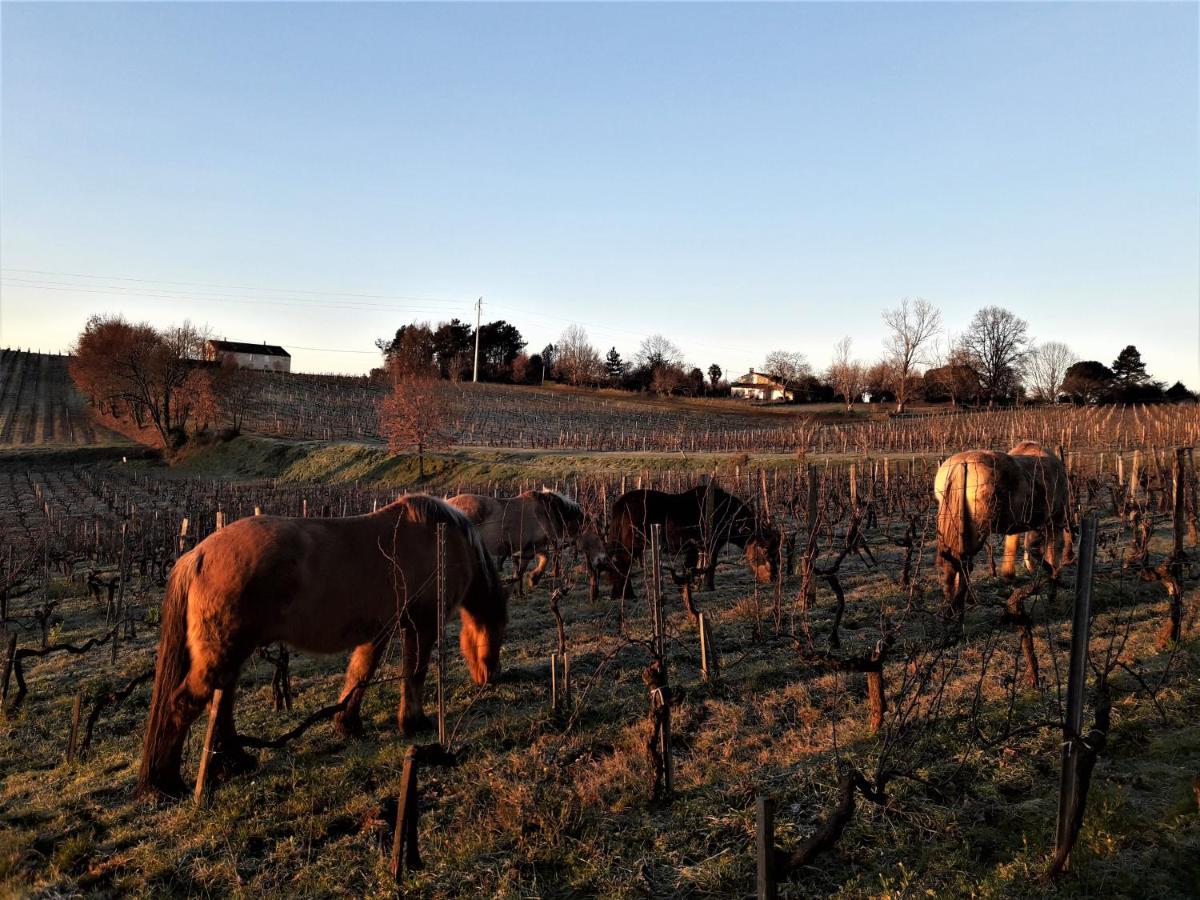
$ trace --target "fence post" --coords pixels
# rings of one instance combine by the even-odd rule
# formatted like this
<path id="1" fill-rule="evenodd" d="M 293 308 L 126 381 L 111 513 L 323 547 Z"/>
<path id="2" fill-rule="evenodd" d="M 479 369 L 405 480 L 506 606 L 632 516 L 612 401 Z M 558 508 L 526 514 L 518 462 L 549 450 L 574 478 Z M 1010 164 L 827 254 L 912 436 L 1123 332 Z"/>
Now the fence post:
<path id="1" fill-rule="evenodd" d="M 118 569 L 118 592 L 114 612 L 114 628 L 111 646 L 111 660 L 114 664 L 117 659 L 123 611 L 126 578 L 125 565 L 126 559 L 127 531 L 128 521 L 121 521 L 121 544 Z"/>
<path id="2" fill-rule="evenodd" d="M 83 697 L 81 692 L 76 694 L 73 701 L 66 754 L 66 762 L 69 764 L 73 763 L 75 759 L 82 702 Z"/>
<path id="3" fill-rule="evenodd" d="M 1062 846 L 1066 840 L 1077 781 L 1077 769 L 1080 752 L 1078 745 L 1082 723 L 1090 624 L 1090 604 L 1096 542 L 1096 517 L 1090 513 L 1082 522 L 1076 578 L 1076 585 L 1067 689 L 1067 707 L 1064 725 L 1064 741 L 1062 753 L 1062 771 L 1056 833 L 1056 847 Z"/>
<path id="4" fill-rule="evenodd" d="M 206 732 L 200 758 L 193 799 L 196 805 L 202 804 L 204 797 L 209 767 L 212 755 L 212 744 L 215 736 L 223 693 L 222 689 L 218 688 L 214 690 L 210 705 Z"/>
<path id="5" fill-rule="evenodd" d="M 756 806 L 756 842 L 757 896 L 758 900 L 775 900 L 777 894 L 775 870 L 774 811 L 773 799 L 765 795 L 758 795 Z"/>
<path id="6" fill-rule="evenodd" d="M 14 630 L 9 636 L 4 664 L 3 673 L 2 687 L 0 687 L 0 711 L 4 710 L 2 705 L 6 702 L 9 688 L 10 679 L 13 668 L 15 657 L 17 641 L 17 634 Z"/>
<path id="7" fill-rule="evenodd" d="M 705 681 L 711 682 L 719 679 L 719 657 L 712 637 L 711 622 L 705 613 L 701 612 L 699 616 L 699 627 L 701 651 L 701 672 Z"/>
<path id="8" fill-rule="evenodd" d="M 446 605 L 445 552 L 445 523 L 437 523 L 437 534 L 436 576 L 437 582 L 437 638 L 436 642 L 437 662 L 436 674 L 437 680 L 437 729 L 439 745 L 446 750 L 446 735 L 444 686 L 445 682 L 445 663 L 444 644 Z"/>
<path id="9" fill-rule="evenodd" d="M 405 868 L 409 872 L 421 868 L 418 843 L 418 813 L 416 748 L 410 745 L 406 751 L 403 764 L 400 793 L 398 798 L 393 843 L 390 865 L 390 872 L 398 883 Z"/>
<path id="10" fill-rule="evenodd" d="M 661 575 L 661 525 L 655 522 L 651 527 L 651 567 L 647 581 L 648 591 L 651 607 L 655 651 L 658 658 L 663 660 L 665 649 L 665 643 Z"/>

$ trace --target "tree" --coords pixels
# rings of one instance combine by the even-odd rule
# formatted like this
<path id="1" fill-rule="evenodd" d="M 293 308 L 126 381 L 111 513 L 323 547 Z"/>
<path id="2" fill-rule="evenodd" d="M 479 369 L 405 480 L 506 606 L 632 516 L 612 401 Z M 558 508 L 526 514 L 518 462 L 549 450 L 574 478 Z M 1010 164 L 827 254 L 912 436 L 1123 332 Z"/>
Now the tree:
<path id="1" fill-rule="evenodd" d="M 662 366 L 680 364 L 682 360 L 682 351 L 671 341 L 660 334 L 654 334 L 643 340 L 635 357 L 635 362 L 639 365 L 652 370 Z"/>
<path id="2" fill-rule="evenodd" d="M 661 395 L 667 395 L 678 392 L 685 384 L 687 380 L 687 376 L 683 368 L 676 363 L 660 364 L 654 369 L 649 385 L 650 389 L 654 392 Z"/>
<path id="3" fill-rule="evenodd" d="M 765 373 L 781 381 L 786 385 L 794 385 L 812 373 L 806 357 L 800 353 L 781 350 L 775 350 L 767 354 L 762 368 Z"/>
<path id="4" fill-rule="evenodd" d="M 1061 342 L 1051 341 L 1036 345 L 1030 350 L 1027 363 L 1027 373 L 1033 395 L 1036 399 L 1052 403 L 1057 401 L 1063 389 L 1063 384 L 1068 368 L 1077 361 L 1077 357 L 1069 346 Z"/>
<path id="5" fill-rule="evenodd" d="M 603 365 L 596 349 L 592 346 L 584 329 L 575 325 L 570 325 L 563 332 L 557 345 L 557 366 L 560 376 L 573 386 L 593 384 L 601 377 Z"/>
<path id="6" fill-rule="evenodd" d="M 951 361 L 944 365 L 928 369 L 923 376 L 925 399 L 933 401 L 948 399 L 954 405 L 975 400 L 980 388 L 979 380 L 973 368 L 963 363 Z"/>
<path id="7" fill-rule="evenodd" d="M 1188 389 L 1182 382 L 1178 380 L 1164 392 L 1164 398 L 1169 401 L 1177 403 L 1196 400 L 1196 394 Z"/>
<path id="8" fill-rule="evenodd" d="M 392 391 L 378 402 L 380 432 L 388 442 L 390 452 L 394 455 L 411 448 L 417 450 L 420 480 L 425 478 L 424 458 L 426 450 L 441 449 L 450 447 L 454 434 L 453 425 L 455 410 L 448 391 L 455 390 L 431 375 L 395 373 Z"/>
<path id="9" fill-rule="evenodd" d="M 716 390 L 723 374 L 721 367 L 717 364 L 713 362 L 708 368 L 707 372 L 712 389 Z"/>
<path id="10" fill-rule="evenodd" d="M 896 380 L 895 365 L 890 357 L 884 357 L 873 364 L 866 370 L 866 391 L 870 393 L 872 402 L 890 402 L 896 398 L 893 386 Z"/>
<path id="11" fill-rule="evenodd" d="M 1012 397 L 1018 387 L 1029 346 L 1028 323 L 1006 309 L 994 305 L 982 308 L 974 316 L 960 343 L 968 364 L 973 368 L 979 379 L 983 396 L 989 404 Z"/>
<path id="12" fill-rule="evenodd" d="M 687 383 L 688 393 L 694 396 L 703 396 L 705 383 L 704 374 L 699 367 L 693 367 L 688 372 L 686 377 Z"/>
<path id="13" fill-rule="evenodd" d="M 1067 368 L 1061 389 L 1076 403 L 1098 403 L 1110 399 L 1113 385 L 1113 373 L 1106 365 L 1094 360 L 1078 361 Z"/>
<path id="14" fill-rule="evenodd" d="M 883 312 L 882 317 L 890 332 L 884 343 L 890 365 L 897 405 L 897 412 L 903 412 L 908 402 L 910 387 L 918 365 L 922 362 L 923 349 L 941 329 L 941 315 L 939 310 L 926 300 L 919 298 L 902 298 L 898 307 Z"/>
<path id="15" fill-rule="evenodd" d="M 1112 365 L 1111 369 L 1115 386 L 1123 393 L 1146 384 L 1149 380 L 1145 364 L 1142 359 L 1140 353 L 1134 345 L 1128 345 L 1120 353 Z"/>
<path id="16" fill-rule="evenodd" d="M 548 343 L 543 349 L 541 353 L 542 363 L 544 370 L 544 378 L 551 378 L 555 377 L 556 348 L 552 343 Z"/>
<path id="17" fill-rule="evenodd" d="M 526 342 L 517 328 L 503 320 L 498 320 L 482 325 L 479 332 L 480 377 L 490 380 L 503 380 L 511 370 L 512 362 L 525 346 Z"/>
<path id="18" fill-rule="evenodd" d="M 470 377 L 473 362 L 474 342 L 474 332 L 470 325 L 455 318 L 447 323 L 441 323 L 433 333 L 432 346 L 435 362 L 442 377 L 456 381 L 463 380 Z"/>
<path id="19" fill-rule="evenodd" d="M 613 345 L 608 352 L 605 359 L 605 373 L 609 381 L 615 385 L 619 385 L 625 376 L 627 369 L 627 365 L 622 359 L 620 354 Z"/>
<path id="20" fill-rule="evenodd" d="M 852 358 L 852 337 L 846 336 L 836 344 L 833 359 L 826 376 L 836 395 L 841 396 L 847 411 L 850 411 L 855 400 L 863 393 L 866 376 L 865 366 L 859 361 Z"/>
<path id="21" fill-rule="evenodd" d="M 113 415 L 129 414 L 139 428 L 147 417 L 168 450 L 175 449 L 186 440 L 185 428 L 190 411 L 188 379 L 198 360 L 202 358 L 207 332 L 188 323 L 159 332 L 147 323 L 132 325 L 119 316 L 92 316 L 72 350 L 71 375 L 79 389 L 102 409 L 106 406 Z"/>
<path id="22" fill-rule="evenodd" d="M 396 332 L 392 340 L 377 339 L 376 345 L 384 355 L 385 365 L 398 371 L 413 374 L 426 374 L 434 368 L 436 342 L 434 333 L 428 323 L 402 325 Z"/>

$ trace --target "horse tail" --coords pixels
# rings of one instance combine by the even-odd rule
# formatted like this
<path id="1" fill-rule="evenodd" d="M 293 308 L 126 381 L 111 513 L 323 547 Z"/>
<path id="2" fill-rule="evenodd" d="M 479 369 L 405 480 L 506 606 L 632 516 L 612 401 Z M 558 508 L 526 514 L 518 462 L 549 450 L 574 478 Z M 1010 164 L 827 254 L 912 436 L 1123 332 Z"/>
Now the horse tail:
<path id="1" fill-rule="evenodd" d="M 139 774 L 139 791 L 144 792 L 154 787 L 155 778 L 168 766 L 174 748 L 169 737 L 172 730 L 169 723 L 171 699 L 184 678 L 190 665 L 190 658 L 187 646 L 187 615 L 188 593 L 195 574 L 194 564 L 190 556 L 184 556 L 176 565 L 169 578 L 162 606 L 160 638 L 157 655 L 157 664 Z"/>

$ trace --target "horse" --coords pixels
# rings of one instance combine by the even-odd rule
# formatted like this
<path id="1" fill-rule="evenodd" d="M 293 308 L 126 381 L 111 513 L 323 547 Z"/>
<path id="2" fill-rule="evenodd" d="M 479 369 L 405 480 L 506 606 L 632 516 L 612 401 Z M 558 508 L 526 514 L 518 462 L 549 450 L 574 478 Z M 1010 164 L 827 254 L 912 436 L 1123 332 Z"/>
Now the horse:
<path id="1" fill-rule="evenodd" d="M 707 557 L 706 580 L 710 590 L 716 556 L 726 543 L 731 542 L 743 548 L 748 565 L 759 583 L 770 583 L 777 577 L 780 535 L 774 528 L 762 522 L 749 506 L 716 485 L 697 486 L 677 494 L 645 489 L 632 490 L 620 496 L 614 504 L 609 525 L 609 552 L 612 577 L 612 600 L 623 600 L 632 596 L 631 574 L 634 563 L 641 558 L 649 542 L 652 524 L 662 525 L 663 551 L 684 556 L 685 574 L 674 578 L 681 587 L 685 606 L 695 619 L 699 614 L 691 595 L 691 573 L 696 571 L 702 549 Z"/>
<path id="2" fill-rule="evenodd" d="M 524 570 L 532 558 L 538 561 L 529 576 L 529 589 L 534 589 L 542 577 L 553 555 L 557 572 L 559 551 L 566 544 L 573 543 L 583 555 L 595 593 L 598 574 L 609 566 L 607 547 L 595 527 L 588 524 L 584 511 L 577 503 L 557 492 L 544 487 L 538 491 L 526 491 L 514 497 L 499 498 L 476 494 L 459 494 L 446 501 L 464 513 L 479 530 L 484 544 L 500 569 L 510 556 L 514 561 L 514 575 L 518 596 L 524 596 Z"/>
<path id="3" fill-rule="evenodd" d="M 949 610 L 961 617 L 973 556 L 985 545 L 992 532 L 1006 535 L 1002 576 L 1014 578 L 1018 539 L 1025 534 L 1025 564 L 1032 570 L 1031 555 L 1037 559 L 1037 568 L 1048 567 L 1055 578 L 1069 553 L 1071 542 L 1068 511 L 1068 476 L 1060 458 L 1032 441 L 1023 441 L 1006 453 L 976 449 L 955 454 L 942 463 L 935 476 L 934 493 L 939 505 L 937 537 L 939 566 Z"/>
<path id="4" fill-rule="evenodd" d="M 462 624 L 460 646 L 474 683 L 485 686 L 496 674 L 507 621 L 507 600 L 492 561 L 474 527 L 463 514 L 440 499 L 409 494 L 370 514 L 341 518 L 245 517 L 213 533 L 179 559 L 170 575 L 163 603 L 156 671 L 139 775 L 139 791 L 176 796 L 185 790 L 180 773 L 182 748 L 188 731 L 216 688 L 224 690 L 214 742 L 222 752 L 213 759 L 226 774 L 253 768 L 254 760 L 241 746 L 233 721 L 234 694 L 241 665 L 258 647 L 280 641 L 305 651 L 329 654 L 353 648 L 333 726 L 344 736 L 362 733 L 360 706 L 368 683 L 389 640 L 398 628 L 402 639 L 402 689 L 398 715 L 401 732 L 407 737 L 430 724 L 422 709 L 422 690 L 437 631 L 437 528 L 444 523 L 445 613 L 459 607 Z"/>

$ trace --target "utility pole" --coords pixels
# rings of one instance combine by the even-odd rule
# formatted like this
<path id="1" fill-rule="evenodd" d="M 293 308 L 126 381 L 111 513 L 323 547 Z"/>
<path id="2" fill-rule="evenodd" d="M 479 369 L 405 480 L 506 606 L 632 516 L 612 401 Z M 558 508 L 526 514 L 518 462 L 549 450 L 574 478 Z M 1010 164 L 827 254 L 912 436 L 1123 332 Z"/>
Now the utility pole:
<path id="1" fill-rule="evenodd" d="M 473 376 L 473 382 L 478 383 L 478 373 L 479 353 L 482 297 L 478 297 L 476 305 L 477 312 L 476 323 L 475 346 Z"/>

